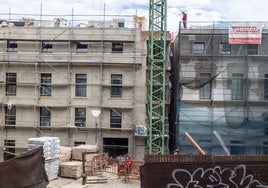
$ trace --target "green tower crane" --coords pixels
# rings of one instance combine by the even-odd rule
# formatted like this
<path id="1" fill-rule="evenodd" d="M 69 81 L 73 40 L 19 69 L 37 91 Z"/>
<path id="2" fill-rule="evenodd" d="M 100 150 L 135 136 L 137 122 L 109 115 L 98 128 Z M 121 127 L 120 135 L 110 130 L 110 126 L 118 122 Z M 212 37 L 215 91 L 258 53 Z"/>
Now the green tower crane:
<path id="1" fill-rule="evenodd" d="M 147 89 L 148 87 L 147 96 L 148 100 L 147 113 L 147 119 L 148 133 L 147 140 L 148 154 L 153 155 L 164 154 L 165 142 L 164 138 L 165 132 L 165 77 L 166 47 L 166 28 L 167 0 L 150 0 L 149 15 L 149 33 L 148 56 L 148 71 L 147 78 L 148 82 Z"/>

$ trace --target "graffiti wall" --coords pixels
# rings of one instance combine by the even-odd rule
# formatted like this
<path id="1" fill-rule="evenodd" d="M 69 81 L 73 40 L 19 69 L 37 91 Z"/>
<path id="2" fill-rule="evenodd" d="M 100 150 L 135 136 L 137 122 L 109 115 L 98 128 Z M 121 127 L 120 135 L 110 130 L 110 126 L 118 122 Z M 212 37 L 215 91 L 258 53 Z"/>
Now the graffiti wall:
<path id="1" fill-rule="evenodd" d="M 140 168 L 141 182 L 141 188 L 194 188 L 206 188 L 204 187 L 213 188 L 268 188 L 268 156 L 263 155 L 261 156 L 222 156 L 200 155 L 173 155 L 153 156 L 145 156 L 145 164 Z"/>

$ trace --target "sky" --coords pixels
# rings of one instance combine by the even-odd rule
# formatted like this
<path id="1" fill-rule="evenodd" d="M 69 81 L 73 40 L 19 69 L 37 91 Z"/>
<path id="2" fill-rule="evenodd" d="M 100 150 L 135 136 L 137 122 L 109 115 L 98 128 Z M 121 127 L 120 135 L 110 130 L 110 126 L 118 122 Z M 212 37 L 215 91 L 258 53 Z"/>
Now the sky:
<path id="1" fill-rule="evenodd" d="M 17 14 L 15 19 L 19 19 L 21 17 L 31 17 L 31 15 L 25 16 L 19 14 L 40 14 L 45 15 L 47 14 L 55 16 L 54 15 L 110 15 L 130 15 L 145 16 L 148 24 L 149 8 L 149 0 L 26 0 L 11 0 L 13 1 L 0 0 L 1 10 L 0 14 Z M 267 12 L 268 2 L 267 0 L 167 0 L 167 30 L 174 32 L 178 30 L 182 15 L 180 11 L 184 11 L 187 13 L 189 22 L 202 21 L 268 21 L 268 16 Z"/>

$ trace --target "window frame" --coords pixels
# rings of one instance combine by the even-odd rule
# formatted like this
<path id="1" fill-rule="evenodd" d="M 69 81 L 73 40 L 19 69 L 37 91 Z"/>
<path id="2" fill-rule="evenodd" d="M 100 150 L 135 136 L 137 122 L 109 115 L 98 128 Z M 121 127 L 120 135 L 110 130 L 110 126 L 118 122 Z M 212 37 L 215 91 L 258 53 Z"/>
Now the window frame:
<path id="1" fill-rule="evenodd" d="M 41 46 L 42 52 L 52 52 L 53 44 L 52 46 L 52 41 L 42 41 L 41 45 L 43 46 Z"/>
<path id="2" fill-rule="evenodd" d="M 50 127 L 51 125 L 51 107 L 40 107 L 40 119 L 39 126 L 42 127 Z"/>
<path id="3" fill-rule="evenodd" d="M 264 74 L 264 89 L 263 87 L 264 91 L 264 94 L 263 92 L 264 98 L 263 96 L 264 100 L 268 100 L 268 74 Z"/>
<path id="4" fill-rule="evenodd" d="M 87 97 L 87 74 L 76 74 L 75 77 L 75 97 Z"/>
<path id="5" fill-rule="evenodd" d="M 14 40 L 11 40 L 7 41 L 7 51 L 10 52 L 17 52 L 18 50 L 18 41 Z"/>
<path id="6" fill-rule="evenodd" d="M 86 145 L 86 142 L 78 141 L 74 141 L 74 147 L 81 145 Z"/>
<path id="7" fill-rule="evenodd" d="M 220 54 L 227 55 L 227 54 L 230 55 L 231 53 L 231 44 L 230 44 L 227 42 L 220 42 Z"/>
<path id="8" fill-rule="evenodd" d="M 115 129 L 121 129 L 122 127 L 122 109 L 120 108 L 111 108 L 110 111 L 110 128 Z"/>
<path id="9" fill-rule="evenodd" d="M 75 108 L 75 126 L 78 127 L 86 127 L 86 108 Z"/>
<path id="10" fill-rule="evenodd" d="M 89 46 L 88 42 L 80 41 L 82 42 L 78 42 L 76 45 L 76 52 L 79 53 L 84 53 L 88 52 L 89 48 Z"/>
<path id="11" fill-rule="evenodd" d="M 205 42 L 194 42 L 193 45 L 193 54 L 205 54 Z"/>
<path id="12" fill-rule="evenodd" d="M 6 92 L 6 96 L 10 96 L 10 95 L 14 96 L 16 95 L 17 87 L 17 73 L 11 72 L 7 72 L 6 75 L 6 89 L 5 87 Z"/>
<path id="13" fill-rule="evenodd" d="M 247 50 L 247 55 L 258 55 L 258 44 L 247 44 L 246 48 Z"/>
<path id="14" fill-rule="evenodd" d="M 246 147 L 245 149 L 245 143 L 244 141 L 236 140 L 231 140 L 230 143 L 230 151 L 231 155 L 244 155 L 245 151 Z"/>
<path id="15" fill-rule="evenodd" d="M 202 99 L 211 99 L 212 87 L 212 85 L 210 81 L 209 81 L 211 78 L 211 73 L 207 73 L 203 72 L 204 73 L 200 73 L 200 83 L 199 98 Z M 207 84 L 203 85 L 205 83 Z M 209 82 L 207 83 L 205 82 Z"/>
<path id="16" fill-rule="evenodd" d="M 265 128 L 264 129 L 264 135 L 268 135 L 268 127 L 267 127 Z"/>
<path id="17" fill-rule="evenodd" d="M 16 124 L 16 106 L 12 105 L 12 107 L 10 108 L 7 106 L 5 106 L 5 128 L 15 128 Z"/>
<path id="18" fill-rule="evenodd" d="M 268 155 L 268 142 L 266 141 L 264 142 L 263 143 L 263 153 L 261 154 L 265 155 Z"/>
<path id="19" fill-rule="evenodd" d="M 113 97 L 122 97 L 122 87 L 123 75 L 121 74 L 111 74 L 111 85 L 110 96 Z"/>
<path id="20" fill-rule="evenodd" d="M 52 74 L 50 73 L 41 73 L 40 84 L 40 95 L 43 96 L 51 96 L 52 90 Z"/>
<path id="21" fill-rule="evenodd" d="M 231 99 L 234 100 L 243 100 L 244 98 L 244 83 L 243 76 L 245 76 L 241 73 L 233 73 L 232 76 L 231 93 Z"/>
<path id="22" fill-rule="evenodd" d="M 112 53 L 123 53 L 123 45 L 124 47 L 123 43 L 124 42 L 112 42 Z"/>
<path id="23" fill-rule="evenodd" d="M 15 140 L 4 140 L 5 151 L 9 152 L 11 152 L 9 153 L 4 153 L 4 161 L 11 159 L 15 157 L 14 155 L 10 154 L 11 153 L 16 153 L 14 152 L 16 152 L 15 148 L 16 144 Z M 12 147 L 7 147 L 10 146 Z"/>
<path id="24" fill-rule="evenodd" d="M 211 154 L 212 153 L 212 149 L 213 145 L 212 143 L 213 143 L 211 139 L 202 139 L 198 140 L 198 145 L 202 147 L 202 148 L 206 148 L 206 153 Z"/>

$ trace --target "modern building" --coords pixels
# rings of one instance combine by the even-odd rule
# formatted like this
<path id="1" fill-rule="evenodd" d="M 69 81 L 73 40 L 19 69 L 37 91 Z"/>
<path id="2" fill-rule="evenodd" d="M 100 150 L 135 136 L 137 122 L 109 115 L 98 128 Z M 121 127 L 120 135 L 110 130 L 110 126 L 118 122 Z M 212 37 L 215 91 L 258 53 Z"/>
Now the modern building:
<path id="1" fill-rule="evenodd" d="M 268 30 L 267 23 L 245 22 L 246 23 L 236 22 L 231 23 L 223 22 L 217 22 L 210 23 L 198 22 L 189 22 L 187 30 L 181 27 L 174 43 L 174 53 L 177 70 L 177 78 L 174 84 L 178 84 L 177 123 L 178 139 L 177 139 L 179 147 L 186 153 L 197 153 L 197 150 L 190 144 L 185 133 L 188 132 L 192 137 L 205 152 L 209 154 L 222 155 L 231 155 L 268 154 L 268 66 L 267 62 L 268 58 Z M 240 38 L 238 42 L 234 42 L 229 29 L 235 30 L 236 34 L 249 34 L 244 38 Z M 250 33 L 259 33 L 256 41 Z"/>
<path id="2" fill-rule="evenodd" d="M 142 159 L 144 155 L 146 142 L 146 132 L 142 129 L 146 121 L 146 77 L 147 43 L 142 37 L 140 28 L 136 28 L 131 19 L 122 17 L 114 19 L 106 18 L 102 20 L 85 22 L 74 26 L 64 19 L 55 19 L 51 21 L 40 21 L 32 19 L 26 19 L 18 21 L 3 21 L 0 30 L 0 122 L 1 130 L 0 139 L 1 143 L 0 156 L 6 159 L 11 157 L 11 153 L 19 153 L 27 149 L 27 140 L 32 137 L 49 136 L 56 136 L 60 138 L 61 146 L 74 146 L 82 144 L 97 145 L 101 151 L 109 152 L 111 156 L 130 154 L 135 159 Z"/>

